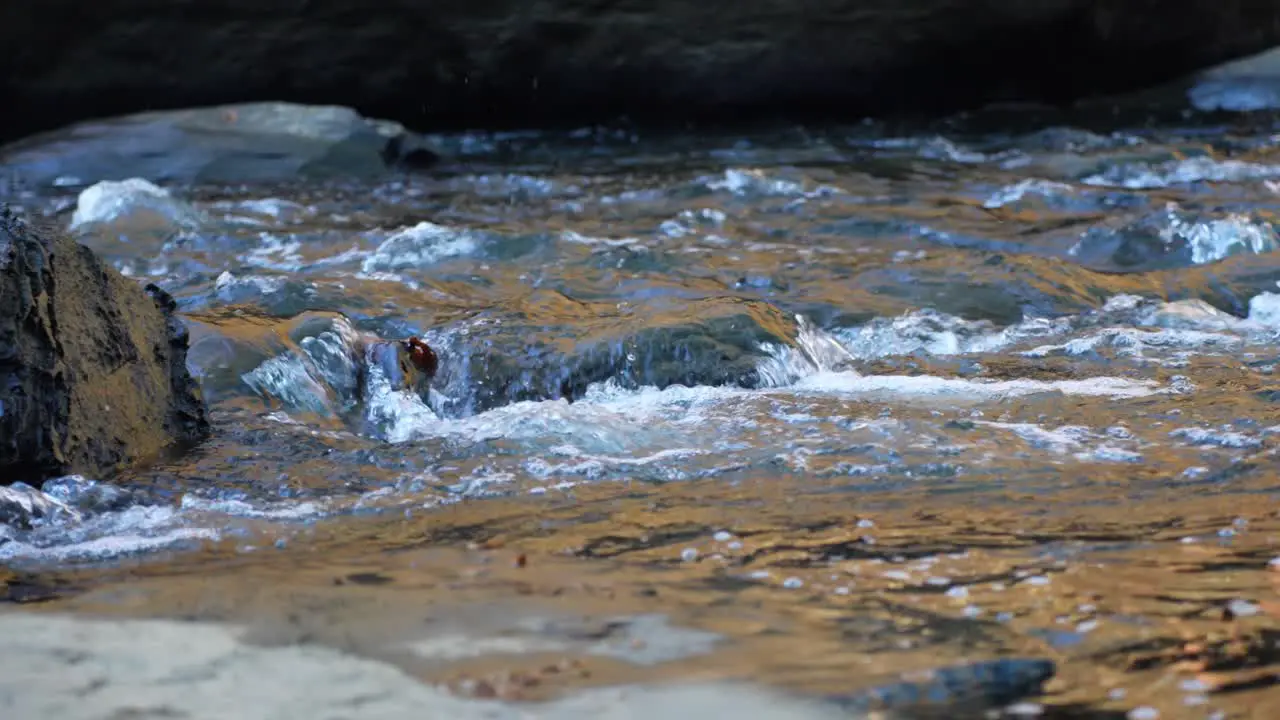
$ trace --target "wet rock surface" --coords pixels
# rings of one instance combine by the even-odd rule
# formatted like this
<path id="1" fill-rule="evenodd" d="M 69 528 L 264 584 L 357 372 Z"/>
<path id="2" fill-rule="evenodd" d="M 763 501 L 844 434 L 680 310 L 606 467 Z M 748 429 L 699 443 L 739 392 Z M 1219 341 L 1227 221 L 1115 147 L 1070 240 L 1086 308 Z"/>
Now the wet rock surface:
<path id="1" fill-rule="evenodd" d="M 156 182 L 203 183 L 280 182 L 309 178 L 376 177 L 397 166 L 427 163 L 434 155 L 422 140 L 396 123 L 367 119 L 346 107 L 302 105 L 278 102 L 260 103 L 153 112 L 89 121 L 37 135 L 0 148 L 0 173 L 19 183 L 36 186 L 87 186 L 98 182 L 142 179 Z"/>
<path id="2" fill-rule="evenodd" d="M 829 0 L 798 6 L 770 1 L 695 4 L 674 0 L 645 4 L 567 0 L 530 5 L 516 0 L 457 3 L 393 0 L 365 3 L 232 2 L 171 6 L 147 0 L 112 0 L 87 11 L 73 0 L 59 0 L 16 8 L 0 33 L 0 44 L 21 49 L 0 60 L 0 96 L 25 111 L 6 117 L 0 134 L 10 137 L 83 119 L 138 111 L 161 104 L 188 106 L 273 99 L 345 105 L 417 126 L 522 127 L 613 121 L 618 115 L 661 121 L 832 113 L 844 118 L 893 110 L 952 109 L 998 100 L 1061 102 L 1085 95 L 1139 87 L 1272 46 L 1280 39 L 1280 11 L 1273 4 L 1233 0 L 1209 5 L 1193 0 L 1160 4 L 1100 4 L 1084 0 L 1037 3 L 946 0 L 851 2 Z M 41 53 L 40 47 L 73 48 L 69 52 Z"/>
<path id="3" fill-rule="evenodd" d="M 444 333 L 429 333 L 446 352 L 438 383 L 442 395 L 441 413 L 451 416 L 466 416 L 516 402 L 581 398 L 591 385 L 610 380 L 624 388 L 714 385 L 756 388 L 762 384 L 757 365 L 768 355 L 760 348 L 764 344 L 787 344 L 796 337 L 795 320 L 769 304 L 736 298 L 664 298 L 617 307 L 604 303 L 584 303 L 554 292 L 535 293 L 499 311 L 469 319 Z M 532 341 L 534 334 L 520 328 L 552 328 L 561 324 L 566 338 L 551 343 Z M 570 326 L 580 328 L 570 339 Z"/>
<path id="4" fill-rule="evenodd" d="M 139 461 L 156 458 L 166 447 L 197 440 L 208 431 L 208 421 L 200 390 L 186 368 L 188 334 L 171 297 L 157 287 L 140 288 L 59 230 L 32 225 L 7 208 L 0 209 L 0 397 L 0 476 L 7 482 L 25 481 L 36 484 L 51 476 L 79 472 L 103 478 Z"/>

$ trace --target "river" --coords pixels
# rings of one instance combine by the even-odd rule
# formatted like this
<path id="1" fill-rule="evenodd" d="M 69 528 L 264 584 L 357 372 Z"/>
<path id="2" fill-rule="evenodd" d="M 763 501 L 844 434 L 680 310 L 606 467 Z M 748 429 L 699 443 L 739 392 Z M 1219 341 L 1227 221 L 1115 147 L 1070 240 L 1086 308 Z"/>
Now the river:
<path id="1" fill-rule="evenodd" d="M 367 184 L 339 180 L 271 186 L 157 188 L 140 182 L 8 196 L 29 211 L 54 216 L 127 275 L 159 284 L 176 297 L 193 333 L 190 361 L 211 405 L 214 437 L 192 451 L 107 486 L 74 477 L 45 488 L 66 510 L 29 528 L 0 527 L 0 577 L 25 611 L 210 621 L 252 626 L 272 644 L 307 642 L 382 661 L 457 694 L 537 702 L 589 687 L 682 680 L 739 681 L 807 696 L 849 692 L 926 668 L 1003 657 L 1052 658 L 1057 675 L 1007 713 L 1048 717 L 1265 717 L 1279 703 L 1280 531 L 1280 236 L 1280 124 L 1257 118 L 1098 130 L 1057 126 L 1008 134 L 956 129 L 901 135 L 877 123 L 654 138 L 617 130 L 448 136 L 455 155 L 430 171 Z M 425 339 L 441 360 L 429 394 L 420 396 L 349 362 L 358 334 Z M 459 657 L 403 650 L 399 640 L 443 626 L 507 639 Z M 546 647 L 495 622 L 536 614 L 579 624 L 534 633 Z M 619 636 L 617 652 L 590 652 L 580 644 Z"/>

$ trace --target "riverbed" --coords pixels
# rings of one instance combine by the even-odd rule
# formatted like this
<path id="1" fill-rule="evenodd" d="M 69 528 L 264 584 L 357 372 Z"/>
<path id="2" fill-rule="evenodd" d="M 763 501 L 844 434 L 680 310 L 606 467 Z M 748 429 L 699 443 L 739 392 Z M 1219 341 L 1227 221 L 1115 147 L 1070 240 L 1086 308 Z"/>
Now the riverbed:
<path id="1" fill-rule="evenodd" d="M 27 527 L 0 527 L 0 575 L 15 613 L 74 615 L 118 623 L 170 620 L 244 628 L 256 648 L 318 647 L 390 666 L 455 702 L 507 702 L 573 717 L 563 704 L 601 688 L 734 683 L 796 699 L 844 695 L 944 666 L 1005 658 L 1050 658 L 1057 670 L 1041 692 L 992 705 L 954 706 L 941 717 L 1270 717 L 1279 695 L 1280 545 L 1280 251 L 1280 124 L 1259 117 L 1108 129 L 1056 126 L 1004 134 L 960 128 L 901 134 L 876 124 L 652 137 L 618 129 L 445 136 L 451 155 L 432 170 L 369 182 L 334 180 L 255 186 L 158 187 L 140 180 L 34 193 L 6 187 L 7 200 L 56 219 L 123 272 L 172 292 L 191 329 L 191 365 L 210 403 L 215 434 L 198 448 L 104 487 L 93 478 L 67 478 L 45 488 L 63 509 Z M 441 358 L 430 393 L 422 397 L 341 364 L 358 334 L 426 340 Z M 779 717 L 824 716 L 800 702 Z M 664 707 L 702 707 L 692 695 Z"/>

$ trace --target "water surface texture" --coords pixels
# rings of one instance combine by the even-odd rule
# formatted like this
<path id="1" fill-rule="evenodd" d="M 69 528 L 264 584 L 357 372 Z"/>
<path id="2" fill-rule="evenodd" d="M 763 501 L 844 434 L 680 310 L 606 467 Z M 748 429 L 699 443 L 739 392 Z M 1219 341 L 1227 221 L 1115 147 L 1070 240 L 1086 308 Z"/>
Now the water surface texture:
<path id="1" fill-rule="evenodd" d="M 1280 572 L 1280 379 L 1279 127 L 1253 122 L 1099 132 L 1060 126 L 1019 134 L 894 135 L 875 125 L 654 139 L 613 131 L 444 138 L 457 155 L 434 172 L 375 184 L 160 188 L 139 180 L 37 194 L 8 190 L 29 211 L 53 215 L 127 275 L 161 285 L 176 297 L 192 328 L 191 363 L 212 406 L 215 436 L 191 454 L 102 487 L 91 478 L 63 478 L 44 488 L 52 503 L 33 521 L 0 526 L 0 574 L 11 599 L 49 610 L 230 621 L 262 629 L 275 642 L 306 640 L 388 661 L 454 691 L 542 701 L 576 687 L 669 680 L 746 681 L 819 697 L 852 692 L 947 664 L 1004 658 L 1051 658 L 1058 670 L 1044 692 L 1005 709 L 1012 717 L 1268 717 L 1280 703 Z M 631 654 L 593 653 L 568 640 L 444 660 L 405 649 L 428 615 L 475 629 L 468 609 L 666 618 L 695 639 L 667 640 L 655 629 L 624 641 Z M 375 342 L 417 335 L 437 350 L 441 367 L 428 393 L 406 388 Z M 575 670 L 534 673 L 569 654 Z M 942 716 L 983 717 L 987 707 Z"/>

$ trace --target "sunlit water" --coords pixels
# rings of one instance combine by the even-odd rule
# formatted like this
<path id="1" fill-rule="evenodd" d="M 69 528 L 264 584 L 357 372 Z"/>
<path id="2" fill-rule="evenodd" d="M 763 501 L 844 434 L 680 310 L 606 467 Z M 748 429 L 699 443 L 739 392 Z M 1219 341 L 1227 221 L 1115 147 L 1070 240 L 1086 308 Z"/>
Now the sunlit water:
<path id="1" fill-rule="evenodd" d="M 557 502 L 589 489 L 702 481 L 737 488 L 773 484 L 847 510 L 849 529 L 873 553 L 874 524 L 857 525 L 860 497 L 909 498 L 918 505 L 1035 514 L 1038 497 L 1064 513 L 1083 513 L 1122 483 L 1130 497 L 1178 486 L 1240 495 L 1240 507 L 1275 501 L 1272 449 L 1280 443 L 1280 245 L 1275 214 L 1280 205 L 1280 138 L 1269 124 L 1242 129 L 1219 125 L 1106 133 L 1059 127 L 1016 136 L 886 137 L 873 127 L 660 140 L 604 132 L 452 138 L 461 156 L 432 174 L 396 178 L 375 186 L 156 188 L 140 180 L 17 198 L 28 210 L 53 214 L 125 274 L 159 284 L 176 296 L 192 328 L 191 364 L 212 406 L 216 434 L 189 457 L 133 475 L 114 490 L 75 477 L 46 488 L 54 506 L 29 527 L 0 527 L 0 560 L 22 567 L 133 557 L 161 564 L 216 540 L 248 553 L 293 547 L 333 521 L 406 522 L 454 505 L 518 497 Z M 441 371 L 426 398 L 395 386 L 362 337 L 424 337 L 441 355 Z M 957 618 L 995 614 L 926 569 L 905 567 L 896 579 L 948 591 Z M 672 562 L 692 561 L 700 551 L 693 540 L 666 550 Z M 1032 543 L 1027 556 L 1057 552 L 1066 534 Z M 799 587 L 805 580 L 766 573 L 755 580 Z"/>

